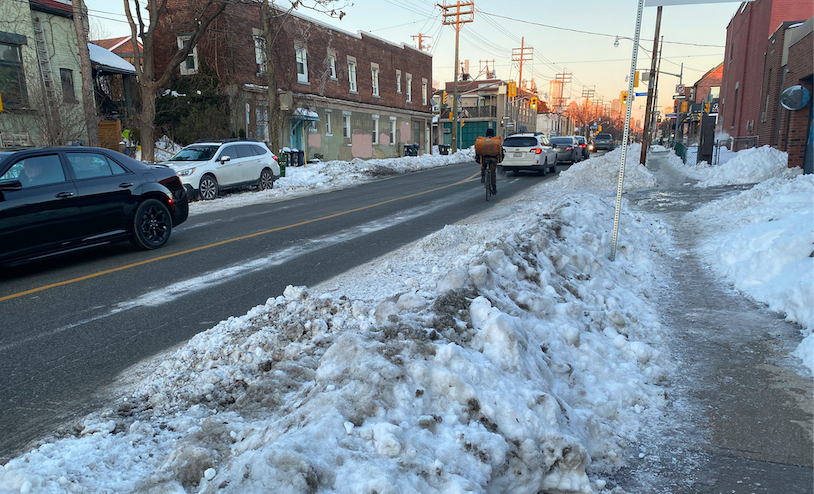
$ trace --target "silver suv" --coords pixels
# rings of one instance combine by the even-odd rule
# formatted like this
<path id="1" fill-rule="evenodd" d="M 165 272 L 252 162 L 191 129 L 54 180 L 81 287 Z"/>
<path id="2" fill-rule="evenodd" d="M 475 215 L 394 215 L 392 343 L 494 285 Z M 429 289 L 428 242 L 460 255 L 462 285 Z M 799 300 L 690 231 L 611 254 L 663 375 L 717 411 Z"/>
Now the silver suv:
<path id="1" fill-rule="evenodd" d="M 168 165 L 176 171 L 190 196 L 206 200 L 216 199 L 222 189 L 249 186 L 256 186 L 258 191 L 273 188 L 274 182 L 280 177 L 280 169 L 276 157 L 263 142 L 252 140 L 228 139 L 226 140 L 203 140 L 187 146 L 163 164 Z"/>

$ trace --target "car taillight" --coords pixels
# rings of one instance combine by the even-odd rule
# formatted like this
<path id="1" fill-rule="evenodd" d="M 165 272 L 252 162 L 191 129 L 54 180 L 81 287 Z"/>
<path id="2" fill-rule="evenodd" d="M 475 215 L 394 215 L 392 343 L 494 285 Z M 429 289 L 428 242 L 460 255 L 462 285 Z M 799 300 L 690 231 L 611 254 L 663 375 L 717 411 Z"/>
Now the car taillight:
<path id="1" fill-rule="evenodd" d="M 566 150 L 567 151 L 573 150 L 573 147 L 567 147 Z"/>
<path id="2" fill-rule="evenodd" d="M 279 161 L 277 156 L 276 155 L 272 155 L 274 160 L 277 162 Z"/>
<path id="3" fill-rule="evenodd" d="M 542 153 L 542 149 L 540 148 L 535 148 L 535 154 L 540 154 Z"/>
<path id="4" fill-rule="evenodd" d="M 580 144 L 580 147 L 584 147 L 587 145 L 585 144 Z"/>

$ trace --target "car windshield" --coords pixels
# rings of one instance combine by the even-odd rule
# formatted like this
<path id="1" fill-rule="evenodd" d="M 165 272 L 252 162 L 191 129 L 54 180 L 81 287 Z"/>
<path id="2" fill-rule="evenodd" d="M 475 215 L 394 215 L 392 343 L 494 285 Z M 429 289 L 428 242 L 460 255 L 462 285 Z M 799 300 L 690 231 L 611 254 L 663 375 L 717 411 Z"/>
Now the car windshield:
<path id="1" fill-rule="evenodd" d="M 581 144 L 585 143 L 585 138 L 583 137 L 577 137 L 578 142 Z"/>
<path id="2" fill-rule="evenodd" d="M 613 137 L 609 134 L 597 134 L 596 137 L 596 139 L 610 139 Z"/>
<path id="3" fill-rule="evenodd" d="M 550 141 L 553 145 L 566 144 L 573 144 L 573 139 L 569 137 L 568 138 L 564 137 L 555 137 L 550 139 Z"/>
<path id="4" fill-rule="evenodd" d="M 168 161 L 207 161 L 211 159 L 218 150 L 218 146 L 190 146 L 180 151 Z"/>
<path id="5" fill-rule="evenodd" d="M 508 137 L 504 142 L 504 147 L 533 147 L 538 145 L 537 138 L 533 137 Z"/>

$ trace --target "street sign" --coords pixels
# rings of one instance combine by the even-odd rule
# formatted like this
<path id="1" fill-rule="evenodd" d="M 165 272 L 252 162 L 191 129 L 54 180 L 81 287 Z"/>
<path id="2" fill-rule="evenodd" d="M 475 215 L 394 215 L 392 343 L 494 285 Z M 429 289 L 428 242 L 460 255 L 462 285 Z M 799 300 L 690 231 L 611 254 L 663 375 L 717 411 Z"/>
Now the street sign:
<path id="1" fill-rule="evenodd" d="M 675 89 L 676 93 L 681 94 L 683 94 L 685 90 L 685 85 L 683 84 L 677 84 Z"/>
<path id="2" fill-rule="evenodd" d="M 593 125 L 589 127 L 591 128 L 589 129 L 594 130 L 598 130 L 598 126 L 594 125 Z"/>
<path id="3" fill-rule="evenodd" d="M 638 92 L 634 94 L 636 95 L 634 96 L 639 97 L 643 97 L 648 95 L 648 93 L 646 92 L 642 92 L 640 93 Z"/>

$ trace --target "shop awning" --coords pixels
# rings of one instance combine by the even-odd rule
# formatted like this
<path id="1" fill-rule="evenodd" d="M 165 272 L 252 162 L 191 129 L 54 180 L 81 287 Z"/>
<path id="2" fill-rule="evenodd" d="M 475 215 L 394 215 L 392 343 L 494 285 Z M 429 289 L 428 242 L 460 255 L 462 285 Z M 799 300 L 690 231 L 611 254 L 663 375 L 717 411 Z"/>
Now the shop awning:
<path id="1" fill-rule="evenodd" d="M 302 108 L 297 108 L 291 116 L 290 118 L 303 121 L 319 121 L 320 119 L 319 115 L 314 111 Z"/>

